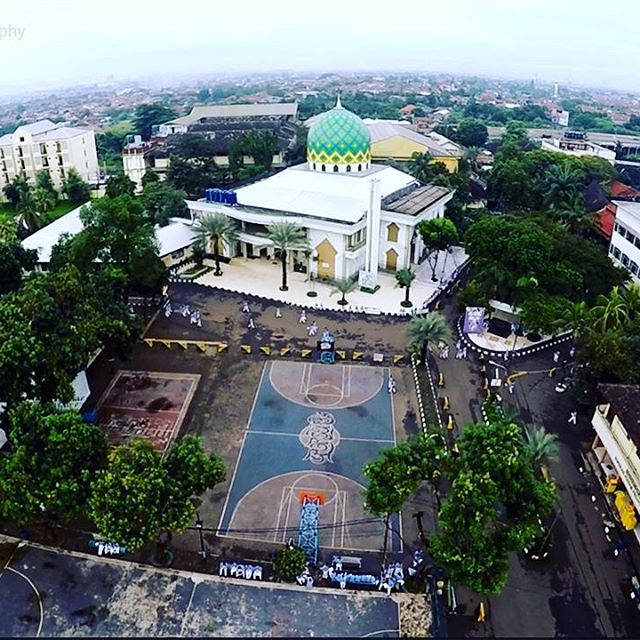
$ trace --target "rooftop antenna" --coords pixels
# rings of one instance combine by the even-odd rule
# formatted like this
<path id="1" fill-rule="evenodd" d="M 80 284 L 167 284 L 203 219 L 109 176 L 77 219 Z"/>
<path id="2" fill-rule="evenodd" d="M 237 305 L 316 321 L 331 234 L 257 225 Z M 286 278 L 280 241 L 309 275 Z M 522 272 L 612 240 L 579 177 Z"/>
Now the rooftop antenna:
<path id="1" fill-rule="evenodd" d="M 340 92 L 338 90 L 337 96 L 337 100 L 335 109 L 336 108 L 343 108 L 341 102 L 340 96 Z"/>

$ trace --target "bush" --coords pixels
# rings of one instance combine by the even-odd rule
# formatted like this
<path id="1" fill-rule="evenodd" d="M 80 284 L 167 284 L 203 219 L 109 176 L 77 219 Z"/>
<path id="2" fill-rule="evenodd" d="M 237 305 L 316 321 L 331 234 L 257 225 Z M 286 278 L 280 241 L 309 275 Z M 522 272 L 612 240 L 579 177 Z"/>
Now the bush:
<path id="1" fill-rule="evenodd" d="M 274 571 L 278 580 L 288 582 L 294 581 L 296 577 L 302 573 L 306 565 L 306 557 L 304 553 L 300 548 L 287 546 L 279 550 L 276 554 L 274 566 Z"/>

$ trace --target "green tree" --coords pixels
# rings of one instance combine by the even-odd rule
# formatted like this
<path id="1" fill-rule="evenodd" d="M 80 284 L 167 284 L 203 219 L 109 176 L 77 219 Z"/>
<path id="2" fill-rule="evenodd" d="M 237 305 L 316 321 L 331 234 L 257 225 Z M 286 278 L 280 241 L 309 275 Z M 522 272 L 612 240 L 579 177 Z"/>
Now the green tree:
<path id="1" fill-rule="evenodd" d="M 432 271 L 432 281 L 438 280 L 435 274 L 440 252 L 445 251 L 457 241 L 458 237 L 458 233 L 455 224 L 450 220 L 446 218 L 434 218 L 421 221 L 417 224 L 416 228 L 422 239 Z"/>
<path id="2" fill-rule="evenodd" d="M 166 183 L 152 182 L 144 186 L 142 197 L 143 204 L 149 218 L 156 224 L 164 226 L 168 223 L 171 217 L 176 217 L 189 218 L 189 212 L 186 202 L 187 195 L 184 191 L 178 190 Z"/>
<path id="3" fill-rule="evenodd" d="M 198 497 L 205 490 L 224 480 L 224 467 L 220 459 L 214 454 L 208 455 L 203 451 L 200 439 L 194 436 L 185 436 L 171 447 L 166 458 L 162 458 L 148 441 L 136 440 L 130 444 L 117 447 L 109 455 L 108 467 L 98 472 L 92 485 L 89 500 L 89 514 L 95 523 L 101 535 L 120 544 L 133 551 L 160 537 L 164 533 L 184 530 L 193 521 Z"/>
<path id="4" fill-rule="evenodd" d="M 244 133 L 241 138 L 240 143 L 245 153 L 253 158 L 254 164 L 264 168 L 267 171 L 271 169 L 273 161 L 273 156 L 278 152 L 278 136 L 272 131 L 261 131 L 252 130 Z"/>
<path id="5" fill-rule="evenodd" d="M 128 196 L 132 197 L 135 195 L 136 185 L 129 177 L 123 174 L 119 174 L 108 177 L 105 188 L 105 195 L 109 198 L 116 198 L 120 196 Z"/>
<path id="6" fill-rule="evenodd" d="M 143 190 L 148 186 L 155 183 L 158 183 L 160 179 L 158 173 L 152 169 L 147 169 L 142 177 L 141 182 Z"/>
<path id="7" fill-rule="evenodd" d="M 41 215 L 51 210 L 55 207 L 57 201 L 55 196 L 52 192 L 41 187 L 37 187 L 34 191 L 34 202 L 36 211 Z"/>
<path id="8" fill-rule="evenodd" d="M 405 300 L 400 304 L 404 307 L 409 307 L 413 306 L 410 300 L 410 288 L 416 277 L 415 272 L 412 272 L 410 268 L 403 268 L 396 272 L 395 276 L 396 280 L 396 286 L 398 286 L 405 289 Z"/>
<path id="9" fill-rule="evenodd" d="M 206 188 L 224 186 L 224 179 L 222 174 L 218 169 L 213 159 L 199 159 L 190 160 L 171 155 L 169 167 L 167 173 L 166 182 L 178 190 L 182 190 L 192 197 L 202 197 Z"/>
<path id="10" fill-rule="evenodd" d="M 27 250 L 23 248 L 21 244 L 14 239 L 12 242 L 0 242 L 0 296 L 12 291 L 18 291 L 22 283 L 24 271 L 31 271 L 35 266 L 37 262 L 37 252 L 34 250 Z"/>
<path id="11" fill-rule="evenodd" d="M 514 422 L 494 418 L 485 424 L 473 424 L 466 426 L 458 440 L 459 456 L 453 460 L 448 460 L 444 468 L 451 487 L 440 512 L 440 531 L 431 538 L 430 545 L 434 559 L 445 566 L 454 582 L 460 582 L 482 595 L 493 595 L 500 592 L 506 584 L 509 552 L 520 550 L 534 540 L 538 526 L 538 519 L 551 511 L 555 500 L 555 488 L 552 482 L 536 477 L 530 451 L 523 439 L 521 427 Z"/>
<path id="12" fill-rule="evenodd" d="M 47 171 L 40 171 L 36 173 L 35 186 L 36 190 L 40 189 L 48 193 L 51 200 L 53 200 L 53 204 L 50 208 L 54 207 L 58 200 L 58 193 L 54 186 L 50 173 Z"/>
<path id="13" fill-rule="evenodd" d="M 141 135 L 144 140 L 150 140 L 153 125 L 158 125 L 166 122 L 176 117 L 176 112 L 165 104 L 159 103 L 144 103 L 136 106 L 133 118 L 134 130 Z"/>
<path id="14" fill-rule="evenodd" d="M 85 423 L 76 411 L 62 410 L 32 402 L 23 402 L 12 410 L 9 417 L 9 454 L 0 457 L 0 510 L 3 516 L 21 525 L 30 523 L 45 515 L 67 521 L 75 516 L 83 514 L 89 494 L 90 484 L 96 472 L 106 464 L 107 442 L 103 431 L 98 427 Z"/>
<path id="15" fill-rule="evenodd" d="M 237 237 L 237 228 L 234 220 L 221 213 L 213 213 L 200 216 L 194 226 L 194 230 L 198 239 L 197 241 L 206 250 L 211 249 L 213 253 L 215 264 L 215 268 L 214 275 L 221 276 L 223 273 L 220 267 L 220 256 L 222 252 L 222 248 L 226 246 L 230 249 L 234 247 Z"/>
<path id="16" fill-rule="evenodd" d="M 122 300 L 126 301 L 131 291 L 146 296 L 159 292 L 167 279 L 166 268 L 159 256 L 153 227 L 149 223 L 141 202 L 125 195 L 112 198 L 97 198 L 81 210 L 80 217 L 84 225 L 84 231 L 72 240 L 70 250 L 73 262 L 83 271 L 87 271 L 98 259 L 105 266 L 121 270 L 126 275 L 121 293 Z"/>
<path id="17" fill-rule="evenodd" d="M 16 222 L 14 218 L 5 218 L 0 220 L 0 243 L 10 243 L 14 242 L 17 238 L 17 227 Z"/>
<path id="18" fill-rule="evenodd" d="M 488 131 L 486 125 L 480 121 L 473 118 L 463 118 L 458 125 L 457 129 L 454 136 L 455 141 L 467 147 L 475 146 L 480 147 L 484 145 L 488 138 Z"/>
<path id="19" fill-rule="evenodd" d="M 334 287 L 332 290 L 330 295 L 339 294 L 341 295 L 341 299 L 337 303 L 343 306 L 348 304 L 346 297 L 349 293 L 353 291 L 358 287 L 358 283 L 356 280 L 346 279 L 342 279 L 334 282 Z"/>
<path id="20" fill-rule="evenodd" d="M 420 357 L 420 362 L 426 362 L 427 351 L 436 348 L 442 343 L 448 343 L 451 339 L 451 331 L 444 316 L 441 313 L 433 311 L 421 316 L 416 316 L 411 319 L 407 331 L 408 344 L 410 349 Z"/>
<path id="21" fill-rule="evenodd" d="M 279 549 L 275 556 L 274 567 L 274 572 L 278 580 L 285 582 L 293 582 L 297 576 L 303 572 L 307 563 L 306 557 L 303 550 L 294 546 L 288 546 Z"/>
<path id="22" fill-rule="evenodd" d="M 81 177 L 75 169 L 72 168 L 67 172 L 62 191 L 71 202 L 79 205 L 88 202 L 91 198 L 91 192 L 90 187 Z"/>
<path id="23" fill-rule="evenodd" d="M 288 291 L 287 278 L 287 256 L 289 251 L 296 249 L 305 250 L 309 248 L 306 229 L 296 224 L 287 222 L 273 223 L 267 227 L 269 239 L 273 242 L 274 247 L 279 253 L 282 269 L 282 283 L 280 289 L 282 291 Z"/>

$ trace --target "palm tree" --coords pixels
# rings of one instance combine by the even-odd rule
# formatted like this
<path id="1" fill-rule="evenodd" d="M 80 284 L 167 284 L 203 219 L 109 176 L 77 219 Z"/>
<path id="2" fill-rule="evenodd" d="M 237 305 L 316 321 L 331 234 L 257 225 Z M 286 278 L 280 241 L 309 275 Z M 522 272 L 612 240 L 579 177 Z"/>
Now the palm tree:
<path id="1" fill-rule="evenodd" d="M 43 187 L 38 186 L 34 191 L 34 196 L 33 196 L 37 211 L 42 214 L 54 208 L 56 204 L 56 198 L 55 193 Z"/>
<path id="2" fill-rule="evenodd" d="M 584 301 L 578 302 L 568 302 L 557 319 L 555 324 L 559 330 L 568 330 L 572 331 L 574 339 L 581 337 L 590 325 L 593 315 L 591 310 Z"/>
<path id="3" fill-rule="evenodd" d="M 287 255 L 289 250 L 294 249 L 309 249 L 306 231 L 303 227 L 289 222 L 282 222 L 273 224 L 268 226 L 269 237 L 273 243 L 274 247 L 279 250 L 282 267 L 282 284 L 279 290 L 284 291 L 288 291 L 287 280 Z"/>
<path id="4" fill-rule="evenodd" d="M 421 182 L 429 182 L 429 179 L 432 173 L 433 167 L 431 166 L 432 158 L 428 152 L 422 153 L 415 152 L 412 156 L 408 163 L 409 173 Z"/>
<path id="5" fill-rule="evenodd" d="M 593 308 L 595 319 L 594 325 L 601 331 L 614 330 L 625 324 L 629 317 L 628 308 L 624 296 L 620 291 L 618 286 L 614 286 L 608 296 L 600 295 L 597 300 L 599 304 Z"/>
<path id="6" fill-rule="evenodd" d="M 421 316 L 417 316 L 411 319 L 407 331 L 407 336 L 409 343 L 409 347 L 415 352 L 419 353 L 421 363 L 426 361 L 427 350 L 431 350 L 434 345 L 438 345 L 443 342 L 448 342 L 451 338 L 451 331 L 444 316 L 438 312 L 431 312 Z"/>
<path id="7" fill-rule="evenodd" d="M 354 280 L 345 279 L 343 280 L 339 280 L 334 283 L 334 288 L 330 295 L 338 294 L 342 294 L 342 298 L 338 302 L 338 304 L 343 305 L 349 304 L 346 299 L 346 295 L 352 291 L 358 286 L 358 282 Z"/>
<path id="8" fill-rule="evenodd" d="M 18 226 L 31 233 L 42 226 L 42 219 L 37 209 L 36 203 L 31 190 L 23 192 L 16 207 L 16 212 L 18 213 L 17 220 Z"/>
<path id="9" fill-rule="evenodd" d="M 396 272 L 395 276 L 396 280 L 396 286 L 403 288 L 405 288 L 405 299 L 400 305 L 404 307 L 409 307 L 413 306 L 409 298 L 410 294 L 410 288 L 413 281 L 415 280 L 416 276 L 415 272 L 412 272 L 410 268 L 403 268 Z"/>
<path id="10" fill-rule="evenodd" d="M 227 216 L 221 213 L 208 213 L 201 216 L 194 225 L 194 230 L 198 239 L 197 241 L 206 251 L 210 246 L 213 252 L 215 263 L 215 276 L 221 276 L 223 272 L 220 267 L 220 255 L 222 246 L 232 247 L 236 241 L 237 235 L 237 228 L 235 222 Z"/>
<path id="11" fill-rule="evenodd" d="M 557 436 L 546 431 L 545 427 L 537 427 L 535 425 L 527 435 L 529 440 L 526 444 L 526 448 L 530 454 L 534 465 L 538 467 L 550 461 L 558 458 L 559 454 L 559 450 L 557 440 Z"/>
<path id="12" fill-rule="evenodd" d="M 552 165 L 547 171 L 543 183 L 543 189 L 545 193 L 544 200 L 546 206 L 550 209 L 555 209 L 570 201 L 578 195 L 583 187 L 583 175 L 577 170 L 572 168 L 567 165 Z"/>
<path id="13" fill-rule="evenodd" d="M 593 228 L 597 218 L 597 214 L 587 211 L 584 206 L 584 199 L 582 194 L 576 193 L 566 198 L 557 208 L 557 218 L 565 229 L 571 233 L 583 235 L 588 231 Z"/>

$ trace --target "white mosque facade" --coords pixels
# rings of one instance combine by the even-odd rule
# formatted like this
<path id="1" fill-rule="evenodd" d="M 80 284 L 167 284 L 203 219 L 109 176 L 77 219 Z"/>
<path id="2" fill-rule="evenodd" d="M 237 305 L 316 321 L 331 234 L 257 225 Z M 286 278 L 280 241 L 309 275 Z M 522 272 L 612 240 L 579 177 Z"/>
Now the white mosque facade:
<path id="1" fill-rule="evenodd" d="M 223 213 L 236 221 L 239 232 L 237 246 L 224 248 L 226 257 L 274 258 L 275 249 L 268 237 L 267 226 L 277 222 L 292 222 L 306 229 L 310 251 L 292 251 L 289 268 L 311 272 L 315 278 L 333 280 L 361 277 L 361 281 L 374 287 L 379 269 L 394 271 L 418 263 L 424 247 L 415 227 L 420 221 L 444 216 L 445 206 L 454 193 L 442 187 L 422 184 L 410 175 L 391 167 L 371 163 L 370 138 L 367 127 L 358 116 L 343 108 L 338 100 L 336 107 L 320 116 L 308 132 L 307 163 L 287 168 L 272 176 L 236 190 L 235 205 L 204 200 L 186 201 L 194 219 L 206 213 Z"/>

